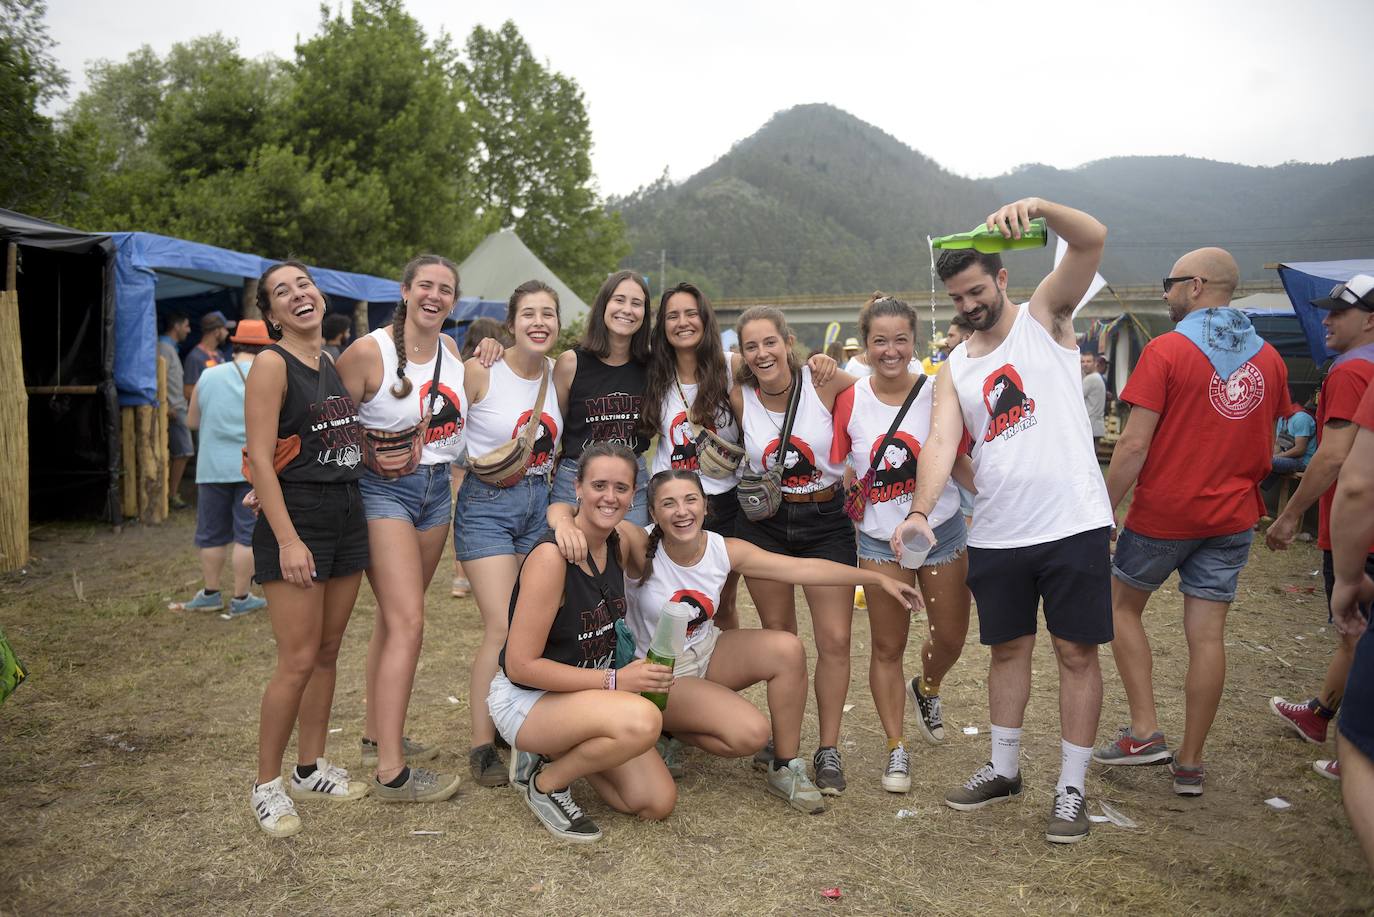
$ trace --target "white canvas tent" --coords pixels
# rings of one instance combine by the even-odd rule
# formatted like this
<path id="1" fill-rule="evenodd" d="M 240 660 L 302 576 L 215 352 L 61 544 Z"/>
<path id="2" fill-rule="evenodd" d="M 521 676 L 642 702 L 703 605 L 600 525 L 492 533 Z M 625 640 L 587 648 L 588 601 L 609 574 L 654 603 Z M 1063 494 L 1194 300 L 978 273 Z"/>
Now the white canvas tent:
<path id="1" fill-rule="evenodd" d="M 464 297 L 475 297 L 485 300 L 506 301 L 516 286 L 530 279 L 539 279 L 549 284 L 558 293 L 563 324 L 567 325 L 588 312 L 588 306 L 509 229 L 490 234 L 459 266 L 461 291 Z"/>

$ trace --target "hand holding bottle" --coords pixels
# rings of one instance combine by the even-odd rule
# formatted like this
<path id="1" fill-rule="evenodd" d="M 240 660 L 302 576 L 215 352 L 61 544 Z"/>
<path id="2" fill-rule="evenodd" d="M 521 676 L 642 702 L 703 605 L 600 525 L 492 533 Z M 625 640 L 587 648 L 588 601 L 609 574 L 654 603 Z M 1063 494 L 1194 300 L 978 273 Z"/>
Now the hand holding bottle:
<path id="1" fill-rule="evenodd" d="M 1000 231 L 1004 238 L 1018 240 L 1024 235 L 1030 232 L 1032 221 L 1040 217 L 1040 198 L 1028 197 L 1006 205 L 989 215 L 985 222 L 988 229 Z"/>
<path id="2" fill-rule="evenodd" d="M 645 659 L 637 659 L 616 672 L 616 689 L 634 693 L 655 692 L 667 692 L 673 683 L 673 670 L 669 667 L 652 663 Z"/>

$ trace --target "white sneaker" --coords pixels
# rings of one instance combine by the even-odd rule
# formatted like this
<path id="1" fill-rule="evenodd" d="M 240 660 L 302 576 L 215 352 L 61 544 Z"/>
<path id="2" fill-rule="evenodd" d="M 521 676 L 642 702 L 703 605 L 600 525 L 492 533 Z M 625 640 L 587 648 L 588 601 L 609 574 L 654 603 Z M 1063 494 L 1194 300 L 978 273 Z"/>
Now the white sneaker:
<path id="1" fill-rule="evenodd" d="M 346 769 L 337 765 L 330 764 L 324 757 L 316 759 L 316 769 L 311 775 L 303 778 L 297 775 L 296 768 L 292 768 L 292 776 L 287 792 L 293 799 L 300 800 L 319 798 L 341 801 L 360 799 L 369 792 L 369 784 L 364 781 L 351 779 Z"/>
<path id="2" fill-rule="evenodd" d="M 911 785 L 909 757 L 904 745 L 900 744 L 890 752 L 887 766 L 881 781 L 884 790 L 894 793 L 908 793 Z"/>
<path id="3" fill-rule="evenodd" d="M 303 826 L 291 800 L 285 791 L 282 778 L 279 777 L 266 783 L 254 786 L 251 796 L 251 802 L 260 828 L 269 835 L 275 837 L 287 837 L 298 833 Z"/>

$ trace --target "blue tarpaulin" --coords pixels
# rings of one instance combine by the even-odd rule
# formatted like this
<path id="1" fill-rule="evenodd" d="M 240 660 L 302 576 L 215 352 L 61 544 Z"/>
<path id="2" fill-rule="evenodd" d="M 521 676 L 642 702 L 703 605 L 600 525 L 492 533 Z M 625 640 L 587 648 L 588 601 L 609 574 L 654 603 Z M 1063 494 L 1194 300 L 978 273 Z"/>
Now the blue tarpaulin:
<path id="1" fill-rule="evenodd" d="M 121 405 L 156 404 L 156 301 L 184 297 L 226 289 L 240 289 L 245 279 L 259 277 L 275 260 L 150 233 L 109 233 L 115 245 L 115 346 L 114 377 Z M 321 268 L 311 268 L 311 274 L 322 293 L 355 301 L 394 303 L 400 299 L 399 282 L 377 277 Z"/>
<path id="2" fill-rule="evenodd" d="M 1337 355 L 1325 346 L 1325 332 L 1322 324 L 1323 312 L 1312 306 L 1310 301 L 1327 296 L 1334 285 L 1348 280 L 1356 274 L 1374 274 L 1374 260 L 1359 259 L 1324 262 L 1298 262 L 1281 264 L 1278 269 L 1281 281 L 1289 297 L 1308 344 L 1309 351 L 1315 364 L 1320 365 Z"/>

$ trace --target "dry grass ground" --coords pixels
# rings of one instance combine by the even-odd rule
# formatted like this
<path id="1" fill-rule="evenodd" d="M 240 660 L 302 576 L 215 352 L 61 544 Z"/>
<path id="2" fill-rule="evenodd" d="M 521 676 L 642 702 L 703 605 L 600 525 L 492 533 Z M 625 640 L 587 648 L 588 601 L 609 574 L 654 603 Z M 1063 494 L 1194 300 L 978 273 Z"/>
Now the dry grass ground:
<path id="1" fill-rule="evenodd" d="M 913 789 L 908 796 L 890 796 L 878 787 L 885 749 L 866 686 L 868 623 L 856 614 L 852 700 L 843 735 L 850 791 L 821 816 L 802 817 L 766 793 L 749 764 L 690 753 L 677 812 L 664 824 L 641 824 L 611 813 L 584 786 L 579 795 L 606 831 L 604 842 L 587 848 L 561 845 L 540 830 L 515 792 L 466 786 L 450 804 L 411 807 L 361 803 L 302 806 L 307 830 L 292 840 L 273 841 L 256 831 L 249 809 L 259 697 L 275 656 L 266 614 L 235 622 L 165 611 L 166 599 L 190 595 L 196 575 L 190 516 L 182 514 L 165 527 L 125 531 L 53 525 L 36 530 L 30 569 L 0 580 L 0 620 L 33 676 L 0 710 L 0 805 L 6 838 L 0 861 L 0 912 L 11 913 L 690 913 L 711 914 L 1370 913 L 1374 890 L 1341 809 L 1338 787 L 1310 771 L 1309 761 L 1333 751 L 1300 744 L 1265 708 L 1270 693 L 1306 696 L 1318 684 L 1333 640 L 1320 597 L 1319 556 L 1309 544 L 1278 557 L 1256 548 L 1230 621 L 1230 674 L 1222 710 L 1208 747 L 1208 792 L 1200 799 L 1178 799 L 1161 767 L 1090 773 L 1089 798 L 1108 801 L 1140 824 L 1135 831 L 1097 824 L 1088 843 L 1056 848 L 1041 835 L 1058 765 L 1054 665 L 1047 643 L 1039 646 L 1023 762 L 1028 790 L 1022 802 L 970 815 L 940 805 L 941 794 L 986 759 L 985 653 L 973 637 L 944 689 L 951 735 L 945 747 L 915 747 Z M 478 616 L 471 601 L 450 599 L 443 571 L 431 592 L 427 638 L 408 733 L 447 749 L 441 765 L 465 770 L 467 661 L 477 640 Z M 363 659 L 375 605 L 365 586 L 342 654 L 332 756 L 359 772 L 357 742 L 363 714 Z M 1186 660 L 1177 592 L 1166 586 L 1149 610 L 1162 715 L 1171 739 L 1181 736 L 1181 680 Z M 1101 737 L 1123 720 L 1125 697 L 1105 652 L 1106 701 Z M 1279 813 L 1263 803 L 1277 794 L 1293 804 Z M 814 744 L 816 723 L 809 713 L 804 747 Z M 832 885 L 843 890 L 839 901 L 819 894 Z"/>

